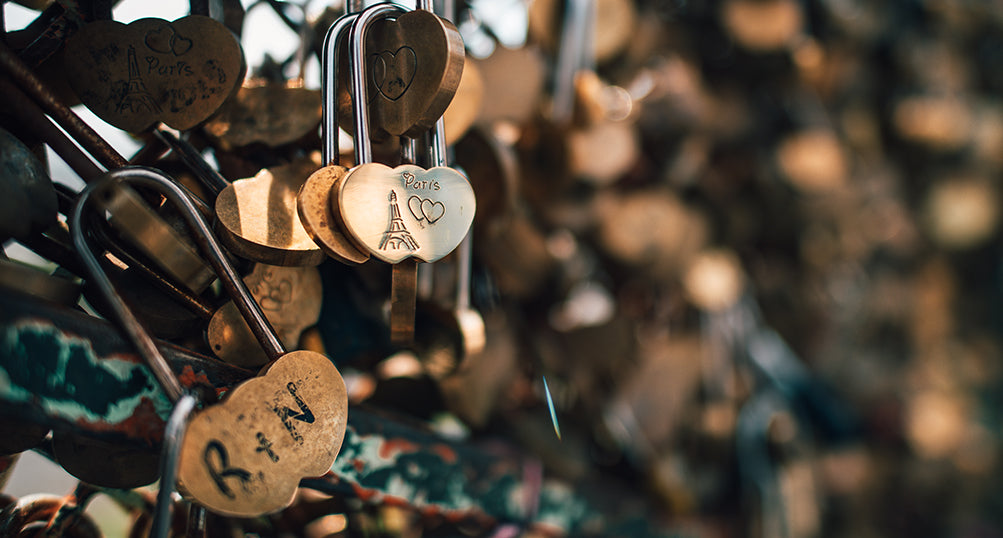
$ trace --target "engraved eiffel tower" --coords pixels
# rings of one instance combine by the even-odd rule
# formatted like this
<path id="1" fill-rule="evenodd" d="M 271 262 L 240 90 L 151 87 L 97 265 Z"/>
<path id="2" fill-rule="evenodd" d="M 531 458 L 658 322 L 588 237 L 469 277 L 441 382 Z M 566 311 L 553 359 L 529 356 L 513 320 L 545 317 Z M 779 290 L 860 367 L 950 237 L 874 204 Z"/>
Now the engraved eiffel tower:
<path id="1" fill-rule="evenodd" d="M 117 111 L 120 112 L 127 110 L 133 113 L 138 113 L 145 109 L 151 112 L 159 113 L 160 109 L 156 102 L 145 87 L 141 78 L 140 73 L 136 59 L 134 47 L 130 45 L 127 52 L 129 76 L 127 91 L 118 104 Z"/>
<path id="2" fill-rule="evenodd" d="M 405 227 L 398 207 L 396 193 L 392 190 L 389 195 L 390 209 L 390 221 L 387 229 L 384 233 L 379 246 L 379 250 L 386 250 L 387 248 L 398 249 L 403 246 L 412 251 L 417 250 L 419 246 L 416 241 L 410 233 Z"/>

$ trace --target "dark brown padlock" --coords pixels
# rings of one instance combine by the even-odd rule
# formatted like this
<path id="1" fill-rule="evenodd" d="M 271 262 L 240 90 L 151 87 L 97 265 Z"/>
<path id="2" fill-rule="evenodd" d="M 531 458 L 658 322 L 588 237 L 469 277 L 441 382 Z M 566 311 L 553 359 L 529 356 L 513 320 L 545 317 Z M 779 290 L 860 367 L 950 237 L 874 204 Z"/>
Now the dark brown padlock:
<path id="1" fill-rule="evenodd" d="M 239 88 L 246 68 L 241 48 L 235 36 L 221 23 L 203 15 L 190 15 L 172 22 L 153 18 L 141 19 L 126 25 L 110 20 L 90 22 L 67 41 L 65 66 L 71 83 L 85 105 L 110 124 L 128 132 L 142 132 L 161 121 L 178 130 L 188 130 L 205 121 Z"/>

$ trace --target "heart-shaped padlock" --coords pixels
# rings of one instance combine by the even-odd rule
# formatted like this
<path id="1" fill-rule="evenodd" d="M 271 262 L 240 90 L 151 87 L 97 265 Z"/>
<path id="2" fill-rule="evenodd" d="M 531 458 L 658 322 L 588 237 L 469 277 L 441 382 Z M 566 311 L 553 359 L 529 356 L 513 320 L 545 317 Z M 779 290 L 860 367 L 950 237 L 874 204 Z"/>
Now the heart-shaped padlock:
<path id="1" fill-rule="evenodd" d="M 393 135 L 417 136 L 431 128 L 446 110 L 459 86 L 464 64 L 464 45 L 458 30 L 448 21 L 429 11 L 419 9 L 402 14 L 394 20 L 380 19 L 374 22 L 366 37 L 367 65 L 369 72 L 368 102 L 374 111 L 373 124 Z"/>
<path id="2" fill-rule="evenodd" d="M 323 475 L 329 468 L 341 446 L 346 426 L 347 393 L 344 381 L 330 359 L 313 351 L 293 351 L 282 356 L 257 377 L 243 383 L 226 396 L 224 401 L 197 414 L 188 426 L 179 468 L 179 481 L 185 491 L 216 512 L 241 517 L 251 516 L 278 511 L 291 503 L 299 483 L 298 477 Z"/>
<path id="3" fill-rule="evenodd" d="M 222 24 L 207 16 L 191 15 L 171 22 L 154 18 L 139 19 L 127 25 L 111 20 L 92 21 L 67 40 L 65 67 L 68 79 L 84 104 L 109 124 L 130 132 L 140 132 L 161 121 L 176 129 L 187 130 L 206 120 L 240 87 L 245 71 L 243 53 L 235 36 Z"/>
<path id="4" fill-rule="evenodd" d="M 368 163 L 355 168 L 342 180 L 337 198 L 332 197 L 332 204 L 336 203 L 346 227 L 353 237 L 374 256 L 390 263 L 396 263 L 412 256 L 426 262 L 433 262 L 452 252 L 467 234 L 475 214 L 476 200 L 469 182 L 459 171 L 446 167 L 436 167 L 426 170 L 418 166 L 408 164 L 393 168 L 377 163 Z"/>
<path id="5" fill-rule="evenodd" d="M 340 149 L 338 145 L 337 104 L 338 59 L 342 40 L 346 37 L 356 14 L 347 14 L 331 25 L 325 37 L 322 55 L 322 123 L 322 160 L 325 166 L 311 174 L 301 188 L 297 196 L 297 212 L 304 229 L 318 246 L 331 257 L 348 264 L 362 263 L 369 259 L 369 253 L 359 249 L 345 233 L 338 213 L 332 211 L 329 201 L 332 191 L 336 191 L 347 170 L 340 162 Z"/>
<path id="6" fill-rule="evenodd" d="M 298 266 L 319 265 L 326 257 L 304 228 L 297 211 L 297 196 L 306 179 L 316 167 L 316 163 L 309 158 L 301 158 L 286 164 L 262 170 L 253 177 L 235 181 L 218 195 L 215 204 L 217 215 L 216 229 L 221 239 L 235 254 L 269 265 Z"/>
<path id="7" fill-rule="evenodd" d="M 343 441 L 347 420 L 347 393 L 343 379 L 331 360 L 318 352 L 300 350 L 288 354 L 261 310 L 273 306 L 263 299 L 259 306 L 211 233 L 207 223 L 184 192 L 160 171 L 138 167 L 129 167 L 110 172 L 98 182 L 92 183 L 81 193 L 70 220 L 74 243 L 91 277 L 101 289 L 126 334 L 143 356 L 165 394 L 179 407 L 189 397 L 153 341 L 114 290 L 88 245 L 81 224 L 90 196 L 125 182 L 141 185 L 160 194 L 182 211 L 181 215 L 198 238 L 199 244 L 271 362 L 257 377 L 244 381 L 228 393 L 224 400 L 195 414 L 185 434 L 178 434 L 170 465 L 164 469 L 178 469 L 177 479 L 186 493 L 206 507 L 221 514 L 250 517 L 277 511 L 291 504 L 301 478 L 323 474 L 333 463 Z M 276 303 L 292 299 L 292 288 L 273 281 L 267 297 Z M 171 488 L 174 480 L 168 475 L 162 488 Z"/>
<path id="8" fill-rule="evenodd" d="M 411 163 L 394 168 L 374 162 L 369 133 L 370 109 L 367 105 L 378 90 L 367 86 L 368 59 L 364 45 L 371 25 L 384 17 L 398 15 L 403 8 L 394 4 L 384 3 L 371 6 L 357 15 L 351 30 L 350 64 L 356 160 L 360 164 L 336 181 L 330 195 L 331 212 L 357 247 L 384 261 L 393 263 L 390 303 L 390 330 L 392 343 L 405 344 L 413 341 L 418 261 L 434 262 L 452 251 L 468 232 L 476 210 L 476 202 L 473 191 L 465 176 L 445 166 L 445 136 L 441 115 L 433 121 L 435 127 L 430 145 L 432 168 L 427 170 Z M 384 55 L 381 77 L 386 77 L 399 53 L 394 51 L 393 58 Z M 397 73 L 400 87 L 407 86 L 401 96 L 410 92 L 414 82 L 408 82 L 406 70 Z M 413 144 L 403 144 L 410 156 L 413 163 L 415 153 Z M 333 118 L 333 106 L 324 112 Z M 384 88 L 393 98 L 397 91 Z M 331 150 L 326 143 L 325 150 L 330 154 Z"/>
<path id="9" fill-rule="evenodd" d="M 401 165 L 396 168 L 373 162 L 368 133 L 369 109 L 365 104 L 369 99 L 357 99 L 353 103 L 356 134 L 356 156 L 360 164 L 348 172 L 331 194 L 332 211 L 339 214 L 346 230 L 356 243 L 377 258 L 390 263 L 397 263 L 409 258 L 430 262 L 438 260 L 453 250 L 468 232 L 476 210 L 476 200 L 469 182 L 460 172 L 442 165 L 427 170 L 412 164 Z M 368 74 L 362 44 L 370 42 L 369 35 L 374 32 L 392 31 L 395 26 L 378 25 L 392 9 L 373 7 L 359 15 L 352 28 L 352 48 L 350 56 L 354 96 L 372 97 L 363 83 Z M 433 131 L 432 146 L 437 148 L 444 142 L 440 127 Z M 439 157 L 434 164 L 444 164 L 444 152 L 439 151 Z M 406 14 L 397 17 L 397 23 L 405 19 Z M 435 120 L 441 128 L 441 116 Z"/>

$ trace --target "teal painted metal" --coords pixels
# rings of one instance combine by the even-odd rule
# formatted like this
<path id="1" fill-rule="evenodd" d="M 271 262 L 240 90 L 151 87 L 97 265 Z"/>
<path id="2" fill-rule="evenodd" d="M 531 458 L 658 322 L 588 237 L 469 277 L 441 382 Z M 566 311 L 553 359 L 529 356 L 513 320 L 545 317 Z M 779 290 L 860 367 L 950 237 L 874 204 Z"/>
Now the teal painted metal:
<path id="1" fill-rule="evenodd" d="M 67 334 L 48 321 L 29 319 L 5 326 L 0 338 L 0 347 L 6 360 L 0 378 L 0 390 L 8 401 L 20 403 L 36 402 L 48 416 L 76 423 L 95 423 L 120 424 L 139 414 L 161 417 L 170 412 L 170 403 L 158 389 L 155 381 L 144 366 L 129 356 L 107 356 L 99 359 L 88 340 Z"/>
<path id="2" fill-rule="evenodd" d="M 367 503 L 402 505 L 449 520 L 489 528 L 502 524 L 549 529 L 561 533 L 601 535 L 619 521 L 596 507 L 574 487 L 558 481 L 544 480 L 539 462 L 510 450 L 448 441 L 418 426 L 407 425 L 364 406 L 351 406 L 345 439 L 339 456 L 326 476 L 304 480 L 301 485 L 329 493 L 355 497 Z M 108 323 L 82 313 L 28 299 L 0 289 L 0 398 L 3 410 L 54 427 L 128 443 L 159 446 L 170 405 L 148 370 Z M 246 371 L 165 343 L 163 353 L 186 389 L 220 394 L 253 374 Z M 640 533 L 633 536 L 655 536 L 659 533 Z"/>
<path id="3" fill-rule="evenodd" d="M 4 291 L 0 293 L 0 397 L 5 401 L 4 412 L 19 415 L 54 428 L 74 429 L 111 440 L 151 446 L 158 446 L 170 408 L 168 401 L 139 357 L 108 323 L 79 312 L 44 303 Z M 183 386 L 210 398 L 249 377 L 251 373 L 187 351 L 165 342 L 162 349 Z"/>

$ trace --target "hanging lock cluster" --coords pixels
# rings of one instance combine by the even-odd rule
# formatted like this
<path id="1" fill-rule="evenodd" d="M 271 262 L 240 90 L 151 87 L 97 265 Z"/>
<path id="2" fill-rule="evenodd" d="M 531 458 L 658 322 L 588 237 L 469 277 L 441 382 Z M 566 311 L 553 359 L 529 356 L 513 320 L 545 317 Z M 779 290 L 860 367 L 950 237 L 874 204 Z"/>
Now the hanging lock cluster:
<path id="1" fill-rule="evenodd" d="M 1001 497 L 995 476 L 1003 438 L 994 424 L 1003 377 L 995 359 L 1003 345 L 991 304 L 999 283 L 1000 208 L 997 176 L 1003 172 L 1002 2 L 480 0 L 417 2 L 417 10 L 378 0 L 190 0 L 186 16 L 147 17 L 185 1 L 17 0 L 4 3 L 0 56 L 0 485 L 22 451 L 40 452 L 81 482 L 70 497 L 0 498 L 0 534 L 94 535 L 82 507 L 98 488 L 134 515 L 132 535 L 168 536 L 175 509 L 189 509 L 190 536 L 207 520 L 211 535 L 531 536 L 906 535 L 999 527 L 994 502 L 957 502 Z M 283 33 L 297 46 L 279 58 Z M 159 502 L 144 487 L 160 479 Z"/>
<path id="2" fill-rule="evenodd" d="M 87 186 L 82 190 L 53 183 L 41 163 L 10 182 L 12 212 L 0 216 L 1 230 L 78 278 L 60 287 L 58 275 L 36 275 L 19 289 L 73 308 L 81 297 L 90 310 L 115 323 L 124 340 L 76 337 L 64 340 L 59 357 L 74 356 L 69 381 L 83 367 L 95 383 L 65 388 L 51 377 L 64 363 L 12 374 L 8 400 L 35 381 L 33 401 L 47 405 L 56 397 L 39 387 L 57 386 L 69 403 L 45 409 L 57 429 L 18 427 L 17 447 L 44 445 L 57 464 L 88 485 L 127 490 L 161 481 L 158 500 L 144 503 L 134 532 L 165 537 L 173 509 L 190 505 L 192 526 L 206 510 L 247 533 L 264 520 L 278 528 L 282 517 L 301 517 L 312 500 L 297 488 L 351 494 L 374 505 L 398 496 L 400 485 L 420 484 L 405 502 L 463 525 L 534 520 L 539 477 L 504 458 L 456 443 L 366 423 L 364 406 L 349 424 L 348 400 L 413 407 L 413 414 L 427 419 L 438 406 L 476 428 L 507 391 L 497 388 L 523 370 L 512 362 L 520 338 L 499 307 L 487 321 L 477 309 L 495 301 L 494 277 L 473 262 L 472 229 L 487 241 L 476 262 L 509 264 L 496 272 L 502 293 L 544 282 L 541 242 L 522 201 L 543 205 L 568 184 L 566 172 L 538 181 L 525 179 L 565 165 L 562 154 L 525 157 L 527 147 L 557 143 L 594 125 L 542 110 L 546 60 L 526 36 L 527 3 L 513 0 L 492 16 L 487 3 L 467 2 L 440 17 L 423 1 L 414 9 L 381 2 L 337 18 L 306 17 L 307 3 L 222 1 L 223 13 L 209 13 L 208 2 L 191 1 L 191 14 L 173 21 L 145 18 L 126 24 L 114 21 L 108 2 L 50 3 L 34 29 L 50 22 L 51 39 L 13 39 L 14 49 L 0 48 L 0 87 L 14 105 L 1 105 L 13 143 L 28 142 L 11 155 L 27 163 L 42 143 L 53 150 Z M 293 56 L 247 67 L 240 45 L 243 14 L 271 8 L 301 39 Z M 37 345 L 57 329 L 13 322 L 0 335 L 0 359 L 39 354 Z M 66 106 L 80 104 L 143 145 L 126 160 Z M 469 62 L 470 46 L 448 19 L 471 22 L 500 48 Z M 554 47 L 560 65 L 584 70 L 581 40 Z M 309 55 L 321 56 L 321 91 L 307 89 L 303 76 Z M 555 76 L 555 101 L 575 100 L 574 73 Z M 474 271 L 480 272 L 477 302 L 471 298 Z M 17 270 L 0 263 L 0 281 Z M 553 138 L 538 125 L 557 124 Z M 141 364 L 121 349 L 136 348 Z M 525 503 L 497 502 L 518 497 L 534 501 Z M 532 399 L 530 382 L 519 397 Z"/>
<path id="3" fill-rule="evenodd" d="M 391 296 L 391 337 L 394 342 L 407 344 L 413 337 L 414 313 L 417 293 L 416 260 L 432 263 L 451 253 L 469 232 L 476 209 L 474 191 L 465 175 L 446 165 L 442 117 L 460 83 L 465 57 L 462 38 L 452 24 L 424 8 L 408 12 L 393 4 L 377 4 L 357 14 L 346 15 L 333 24 L 325 37 L 323 54 L 324 166 L 308 178 L 298 197 L 298 212 L 308 232 L 329 255 L 347 263 L 357 263 L 372 257 L 395 265 Z M 336 144 L 338 109 L 337 80 L 350 80 L 356 166 L 349 169 L 338 164 L 340 151 Z M 401 148 L 418 145 L 416 137 L 431 130 L 425 155 L 404 155 L 405 163 L 394 167 L 373 161 L 371 137 L 401 136 Z M 348 49 L 348 69 L 340 71 L 338 63 L 342 46 Z M 433 165 L 428 169 L 416 164 L 422 160 Z"/>
<path id="4" fill-rule="evenodd" d="M 238 104 L 255 99 L 285 99 L 285 88 L 273 86 L 264 97 L 243 85 L 246 68 L 238 38 L 222 22 L 198 12 L 171 22 L 147 17 L 126 25 L 100 16 L 82 25 L 66 40 L 66 77 L 76 97 L 103 121 L 127 132 L 151 135 L 149 155 L 141 151 L 133 162 L 155 160 L 167 148 L 186 162 L 185 182 L 158 169 L 132 165 L 77 118 L 19 59 L 4 49 L 5 68 L 22 87 L 4 83 L 15 97 L 28 97 L 18 114 L 90 185 L 78 194 L 54 185 L 19 138 L 4 133 L 5 159 L 29 165 L 14 192 L 59 202 L 70 231 L 51 247 L 75 253 L 64 260 L 87 281 L 86 300 L 102 315 L 115 322 L 144 358 L 154 380 L 179 413 L 163 455 L 58 432 L 53 437 L 54 456 L 68 470 L 88 482 L 113 488 L 136 488 L 160 477 L 168 503 L 175 475 L 181 493 L 214 512 L 241 518 L 276 512 L 290 505 L 302 478 L 323 475 L 333 465 L 347 428 L 346 383 L 328 356 L 298 347 L 303 330 L 317 323 L 321 308 L 321 279 L 316 267 L 329 256 L 351 265 L 374 258 L 395 264 L 406 262 L 412 278 L 396 278 L 391 295 L 393 340 L 406 344 L 413 335 L 416 261 L 433 262 L 449 254 L 469 232 L 475 214 L 474 192 L 464 174 L 446 166 L 442 115 L 456 93 L 464 63 L 464 46 L 456 27 L 426 9 L 407 11 L 388 3 L 345 16 L 333 25 L 324 55 L 323 147 L 329 148 L 337 137 L 336 80 L 351 78 L 357 166 L 338 167 L 338 151 L 326 151 L 321 169 L 308 155 L 229 182 L 183 137 L 178 137 L 163 125 L 183 132 L 201 126 L 223 146 L 247 144 L 220 122 L 245 117 Z M 179 380 L 152 336 L 175 339 L 202 327 L 209 351 L 232 365 L 259 371 L 223 393 L 192 398 L 192 382 Z M 56 204 L 16 204 L 34 210 L 32 214 L 2 221 L 4 237 L 32 239 L 55 224 Z M 407 162 L 376 163 L 368 148 L 371 138 L 409 137 Z M 63 126 L 102 166 L 99 168 L 53 127 L 45 115 L 66 120 Z M 226 291 L 223 300 L 205 299 L 214 280 Z M 348 52 L 350 66 L 336 62 L 339 46 Z M 162 530 L 166 515 L 150 524 Z"/>

